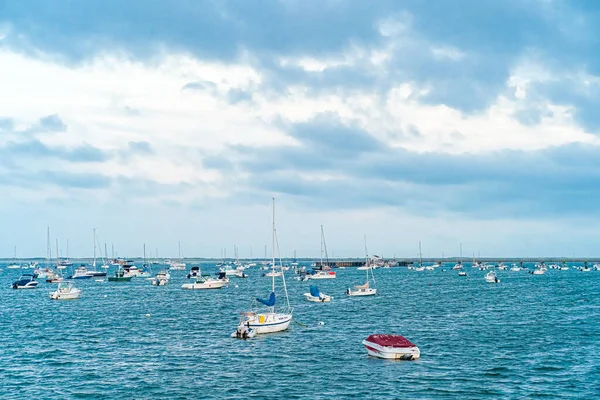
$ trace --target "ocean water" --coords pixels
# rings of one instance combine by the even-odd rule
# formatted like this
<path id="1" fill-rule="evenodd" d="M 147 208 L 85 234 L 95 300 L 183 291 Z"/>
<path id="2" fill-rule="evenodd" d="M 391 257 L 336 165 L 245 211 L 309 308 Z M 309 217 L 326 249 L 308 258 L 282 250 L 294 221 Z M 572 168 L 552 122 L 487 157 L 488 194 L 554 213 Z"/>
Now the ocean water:
<path id="1" fill-rule="evenodd" d="M 486 284 L 483 272 L 467 267 L 468 277 L 460 278 L 454 270 L 418 272 L 401 268 L 375 270 L 379 296 L 353 299 L 344 295 L 345 288 L 364 282 L 365 272 L 352 269 L 339 270 L 336 280 L 315 281 L 323 293 L 335 296 L 331 303 L 308 303 L 301 294 L 308 291 L 309 282 L 298 282 L 288 272 L 287 280 L 295 321 L 288 331 L 244 341 L 230 338 L 238 322 L 237 312 L 247 309 L 254 296 L 269 296 L 270 282 L 256 267 L 249 270 L 249 279 L 233 279 L 228 288 L 212 291 L 185 291 L 180 288 L 185 279 L 185 271 L 174 271 L 167 287 L 153 287 L 149 281 L 139 278 L 128 283 L 99 283 L 92 280 L 74 281 L 84 291 L 79 301 L 51 301 L 48 294 L 55 285 L 41 282 L 36 290 L 13 290 L 8 287 L 21 271 L 0 269 L 0 398 L 78 399 L 299 398 L 496 398 L 599 398 L 600 389 L 600 272 L 550 271 L 536 277 L 525 272 L 498 271 L 500 284 Z M 373 333 L 400 333 L 419 346 L 422 358 L 417 361 L 388 361 L 368 357 L 360 341 Z M 215 271 L 214 265 L 203 265 L 204 272 Z"/>

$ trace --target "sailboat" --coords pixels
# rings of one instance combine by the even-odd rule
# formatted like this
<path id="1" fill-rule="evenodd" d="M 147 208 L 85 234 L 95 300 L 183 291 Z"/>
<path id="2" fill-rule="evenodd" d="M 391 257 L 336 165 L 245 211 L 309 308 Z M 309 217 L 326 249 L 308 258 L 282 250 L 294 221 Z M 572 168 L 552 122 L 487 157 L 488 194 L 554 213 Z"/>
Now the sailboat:
<path id="1" fill-rule="evenodd" d="M 58 239 L 56 239 L 56 260 L 57 272 L 52 275 L 51 277 L 47 277 L 46 282 L 51 283 L 59 283 L 63 281 L 64 279 L 60 272 L 60 262 L 58 254 L 59 254 L 58 249 Z"/>
<path id="2" fill-rule="evenodd" d="M 147 261 L 146 254 L 146 247 L 144 242 L 143 249 L 143 256 L 144 256 L 142 269 L 141 270 L 137 275 L 138 277 L 147 278 L 151 277 L 152 273 L 151 268 Z"/>
<path id="3" fill-rule="evenodd" d="M 38 279 L 47 279 L 52 276 L 54 272 L 51 267 L 51 250 L 50 239 L 49 226 L 47 229 L 47 250 L 45 268 L 37 268 L 34 270 L 34 274 L 37 275 Z"/>
<path id="4" fill-rule="evenodd" d="M 175 270 L 185 270 L 186 268 L 186 264 L 181 261 L 182 256 L 181 255 L 181 248 L 180 241 L 178 241 L 178 255 L 179 257 L 177 261 L 170 261 L 169 264 L 170 269 Z"/>
<path id="5" fill-rule="evenodd" d="M 18 247 L 14 246 L 14 260 L 12 264 L 7 266 L 6 268 L 9 269 L 20 269 L 21 267 L 17 259 L 17 248 Z"/>
<path id="6" fill-rule="evenodd" d="M 101 268 L 106 270 L 109 269 L 108 260 L 107 248 L 107 244 L 105 242 L 104 246 L 105 250 L 103 260 L 103 264 L 101 267 Z"/>
<path id="7" fill-rule="evenodd" d="M 242 312 L 238 326 L 236 331 L 230 336 L 244 339 L 252 337 L 257 334 L 265 334 L 283 331 L 287 329 L 292 319 L 293 309 L 290 307 L 285 278 L 282 271 L 281 277 L 287 305 L 278 312 L 275 307 L 276 302 L 275 285 L 275 276 L 272 277 L 272 290 L 268 299 L 256 298 L 256 301 L 266 307 L 263 311 L 254 307 L 255 302 L 250 311 Z M 275 248 L 276 240 L 275 217 L 275 200 L 273 197 L 273 216 L 272 239 L 272 268 L 275 269 Z"/>
<path id="8" fill-rule="evenodd" d="M 93 243 L 94 241 L 93 250 L 93 262 L 92 264 L 93 270 L 88 270 L 88 274 L 93 277 L 102 277 L 106 276 L 106 271 L 98 271 L 97 268 L 97 263 L 96 246 L 97 242 L 96 233 L 96 229 L 93 229 Z"/>
<path id="9" fill-rule="evenodd" d="M 365 237 L 365 241 L 366 263 L 366 280 L 365 284 L 361 285 L 355 285 L 354 289 L 348 288 L 346 292 L 348 296 L 366 296 L 375 295 L 378 289 L 374 288 L 371 288 L 370 285 L 369 275 L 369 271 L 371 271 L 371 275 L 374 285 L 375 283 L 375 279 L 372 268 L 369 267 L 369 261 L 367 248 L 366 241 L 366 235 Z"/>
<path id="10" fill-rule="evenodd" d="M 331 270 L 328 259 L 326 244 L 324 234 L 323 226 L 321 224 L 321 249 L 320 266 L 313 271 L 308 275 L 310 279 L 336 279 L 336 272 Z M 323 252 L 325 252 L 325 264 L 323 261 Z"/>

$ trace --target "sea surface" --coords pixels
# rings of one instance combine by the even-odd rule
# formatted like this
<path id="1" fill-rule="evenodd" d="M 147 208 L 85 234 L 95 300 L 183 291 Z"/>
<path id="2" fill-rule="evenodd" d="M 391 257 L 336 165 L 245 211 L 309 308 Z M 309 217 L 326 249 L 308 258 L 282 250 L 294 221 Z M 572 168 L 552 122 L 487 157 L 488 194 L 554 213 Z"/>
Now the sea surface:
<path id="1" fill-rule="evenodd" d="M 173 271 L 168 287 L 153 287 L 147 279 L 137 278 L 128 283 L 87 280 L 74 281 L 84 291 L 79 301 L 50 301 L 49 293 L 55 285 L 41 282 L 36 290 L 14 290 L 9 287 L 22 271 L 0 267 L 0 399 L 185 399 L 218 398 L 241 399 L 257 398 L 313 399 L 330 398 L 457 398 L 464 399 L 493 398 L 600 398 L 600 271 L 589 272 L 548 270 L 545 275 L 532 275 L 525 272 L 498 271 L 500 284 L 485 283 L 484 272 L 467 267 L 468 277 L 462 278 L 447 265 L 444 270 L 418 272 L 404 268 L 375 269 L 378 292 L 376 297 L 350 298 L 343 293 L 351 285 L 364 283 L 366 272 L 348 268 L 338 271 L 338 279 L 315 281 L 322 292 L 335 297 L 331 303 L 308 303 L 303 296 L 310 283 L 296 281 L 290 272 L 286 278 L 295 321 L 286 332 L 261 336 L 246 341 L 229 338 L 238 323 L 238 312 L 247 309 L 255 296 L 268 297 L 271 283 L 256 266 L 248 270 L 249 279 L 232 279 L 228 289 L 187 291 L 180 288 L 185 279 L 186 271 Z M 389 361 L 368 357 L 360 341 L 373 333 L 400 333 L 419 346 L 422 358 L 417 361 Z M 203 272 L 216 271 L 215 265 L 202 264 Z"/>

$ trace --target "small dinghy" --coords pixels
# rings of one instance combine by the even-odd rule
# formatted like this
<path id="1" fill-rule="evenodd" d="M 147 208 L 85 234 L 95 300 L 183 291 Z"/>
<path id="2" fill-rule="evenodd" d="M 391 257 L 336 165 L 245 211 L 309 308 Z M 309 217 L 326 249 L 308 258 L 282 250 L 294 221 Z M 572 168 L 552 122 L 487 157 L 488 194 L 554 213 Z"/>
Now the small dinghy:
<path id="1" fill-rule="evenodd" d="M 415 360 L 420 358 L 420 351 L 417 346 L 401 335 L 383 334 L 372 334 L 362 342 L 370 356 L 386 359 L 405 360 Z"/>
<path id="2" fill-rule="evenodd" d="M 50 299 L 57 300 L 71 300 L 78 299 L 81 293 L 81 289 L 75 288 L 72 283 L 59 283 L 56 292 L 50 292 Z"/>
<path id="3" fill-rule="evenodd" d="M 304 295 L 308 301 L 313 302 L 330 302 L 333 298 L 333 297 L 320 292 L 317 286 L 311 284 L 310 289 L 310 293 L 304 293 Z"/>
<path id="4" fill-rule="evenodd" d="M 467 276 L 467 273 L 464 271 L 460 271 L 458 274 L 458 276 L 465 277 Z"/>
<path id="5" fill-rule="evenodd" d="M 240 325 L 239 325 L 236 330 L 236 331 L 232 333 L 231 337 L 233 338 L 244 339 L 248 339 L 253 337 L 256 335 L 256 331 L 252 328 L 248 326 Z"/>

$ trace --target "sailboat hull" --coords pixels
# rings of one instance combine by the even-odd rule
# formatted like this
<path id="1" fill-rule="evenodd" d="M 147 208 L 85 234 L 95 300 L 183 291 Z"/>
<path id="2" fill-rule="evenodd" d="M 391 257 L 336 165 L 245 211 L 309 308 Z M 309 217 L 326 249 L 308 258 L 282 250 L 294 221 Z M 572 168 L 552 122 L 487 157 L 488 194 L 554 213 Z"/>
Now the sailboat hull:
<path id="1" fill-rule="evenodd" d="M 359 289 L 355 290 L 351 289 L 347 289 L 347 295 L 352 296 L 367 296 L 376 295 L 377 291 L 378 290 L 373 288 L 370 288 L 366 289 Z"/>
<path id="2" fill-rule="evenodd" d="M 292 314 L 258 314 L 255 319 L 247 322 L 243 325 L 250 327 L 258 334 L 265 334 L 278 332 L 282 331 L 287 330 L 292 319 Z M 265 320 L 261 324 L 261 316 Z"/>

